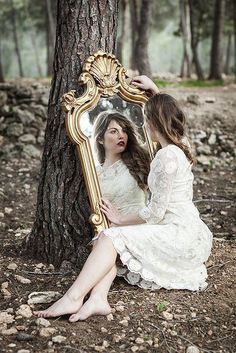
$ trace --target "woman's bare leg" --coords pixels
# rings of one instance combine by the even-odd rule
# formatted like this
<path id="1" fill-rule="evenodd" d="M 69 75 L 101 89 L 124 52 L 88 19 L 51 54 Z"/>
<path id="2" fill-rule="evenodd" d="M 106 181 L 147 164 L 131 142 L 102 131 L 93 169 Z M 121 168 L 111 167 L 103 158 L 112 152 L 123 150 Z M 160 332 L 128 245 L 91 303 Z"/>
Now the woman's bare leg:
<path id="1" fill-rule="evenodd" d="M 106 315 L 111 312 L 111 308 L 108 302 L 107 297 L 110 287 L 113 281 L 116 276 L 117 270 L 115 264 L 110 271 L 100 280 L 100 282 L 95 285 L 92 290 L 89 298 L 79 310 L 74 314 L 70 316 L 69 321 L 74 322 L 80 320 L 84 320 L 93 315 Z"/>
<path id="2" fill-rule="evenodd" d="M 76 313 L 81 307 L 85 296 L 112 268 L 115 264 L 117 253 L 110 238 L 101 234 L 97 242 L 97 244 L 92 251 L 84 265 L 84 266 L 79 275 L 75 281 L 62 298 L 55 303 L 47 309 L 42 311 L 35 311 L 34 314 L 40 317 L 54 317 L 63 315 Z"/>

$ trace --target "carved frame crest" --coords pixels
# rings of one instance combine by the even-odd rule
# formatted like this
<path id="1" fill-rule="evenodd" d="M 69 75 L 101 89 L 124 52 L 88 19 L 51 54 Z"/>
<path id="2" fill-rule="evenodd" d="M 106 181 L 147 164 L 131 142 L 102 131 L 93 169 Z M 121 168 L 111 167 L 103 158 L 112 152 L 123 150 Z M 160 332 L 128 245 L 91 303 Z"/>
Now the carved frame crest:
<path id="1" fill-rule="evenodd" d="M 84 85 L 85 89 L 84 93 L 79 97 L 74 96 L 76 91 L 72 90 L 62 96 L 62 105 L 63 109 L 66 114 L 66 126 L 67 132 L 72 142 L 76 144 L 81 163 L 92 212 L 89 220 L 93 224 L 95 233 L 99 233 L 104 229 L 109 227 L 108 221 L 100 209 L 101 196 L 101 192 L 95 166 L 89 139 L 88 137 L 84 135 L 80 128 L 80 121 L 83 113 L 94 108 L 102 97 L 110 97 L 116 94 L 126 101 L 136 103 L 143 106 L 148 99 L 148 95 L 145 92 L 130 84 L 130 80 L 124 67 L 119 62 L 114 55 L 99 50 L 85 61 L 79 80 L 80 84 Z M 143 126 L 143 128 L 150 154 L 153 156 L 153 146 Z"/>

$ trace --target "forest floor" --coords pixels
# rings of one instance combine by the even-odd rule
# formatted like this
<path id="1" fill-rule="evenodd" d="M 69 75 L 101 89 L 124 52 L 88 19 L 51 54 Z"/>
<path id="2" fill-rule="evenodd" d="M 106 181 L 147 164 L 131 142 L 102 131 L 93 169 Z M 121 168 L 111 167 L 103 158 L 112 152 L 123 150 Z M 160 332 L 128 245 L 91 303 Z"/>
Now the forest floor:
<path id="1" fill-rule="evenodd" d="M 221 153 L 214 167 L 209 164 L 195 167 L 194 198 L 203 218 L 214 234 L 213 250 L 207 264 L 209 279 L 207 289 L 201 292 L 192 292 L 185 290 L 172 290 L 146 291 L 129 285 L 121 279 L 116 279 L 109 293 L 109 301 L 112 307 L 112 314 L 102 317 L 95 316 L 83 322 L 70 324 L 67 317 L 37 321 L 27 303 L 29 293 L 53 290 L 63 294 L 76 277 L 76 272 L 57 269 L 50 265 L 40 263 L 18 256 L 18 250 L 24 236 L 29 233 L 34 217 L 40 164 L 39 160 L 12 159 L 1 162 L 0 192 L 2 209 L 0 213 L 0 277 L 1 281 L 0 320 L 0 352 L 29 353 L 33 352 L 62 353 L 118 352 L 203 353 L 234 353 L 236 345 L 235 334 L 235 289 L 233 288 L 235 276 L 235 235 L 236 231 L 235 218 L 235 187 L 236 183 L 235 158 L 226 161 Z M 186 109 L 189 116 L 189 125 L 195 129 L 203 130 L 211 128 L 217 119 L 225 139 L 236 131 L 235 103 L 236 91 L 235 85 L 225 87 L 207 88 L 172 88 L 168 90 L 179 99 L 184 99 L 193 93 L 199 97 L 198 104 L 187 104 Z M 212 103 L 206 103 L 207 97 L 214 98 Z M 48 306 L 43 304 L 34 306 L 40 308 Z"/>

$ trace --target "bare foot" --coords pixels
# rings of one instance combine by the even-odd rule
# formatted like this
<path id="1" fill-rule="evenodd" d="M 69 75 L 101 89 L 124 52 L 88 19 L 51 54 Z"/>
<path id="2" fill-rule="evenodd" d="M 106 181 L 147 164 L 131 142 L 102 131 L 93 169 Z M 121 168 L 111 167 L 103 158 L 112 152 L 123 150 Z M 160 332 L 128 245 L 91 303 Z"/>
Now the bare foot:
<path id="1" fill-rule="evenodd" d="M 69 294 L 65 294 L 65 295 L 47 309 L 46 310 L 38 311 L 34 311 L 33 314 L 39 317 L 43 317 L 44 318 L 61 316 L 63 315 L 76 313 L 81 307 L 83 303 L 83 299 L 75 300 L 74 300 L 67 295 Z"/>
<path id="2" fill-rule="evenodd" d="M 81 309 L 80 309 L 74 314 L 70 316 L 69 321 L 71 322 L 75 322 L 79 320 L 85 320 L 89 317 L 93 315 L 107 315 L 111 312 L 111 308 L 107 300 L 105 300 L 99 297 L 90 297 L 84 304 Z"/>

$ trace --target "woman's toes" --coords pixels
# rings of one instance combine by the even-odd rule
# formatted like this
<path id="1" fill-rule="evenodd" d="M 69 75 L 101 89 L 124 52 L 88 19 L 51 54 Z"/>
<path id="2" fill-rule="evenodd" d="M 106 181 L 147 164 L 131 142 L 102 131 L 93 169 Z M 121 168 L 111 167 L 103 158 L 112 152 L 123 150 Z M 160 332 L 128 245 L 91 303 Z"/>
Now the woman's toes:
<path id="1" fill-rule="evenodd" d="M 69 317 L 69 322 L 75 322 L 79 320 L 80 318 L 80 317 L 79 313 L 76 313 L 72 315 Z"/>

